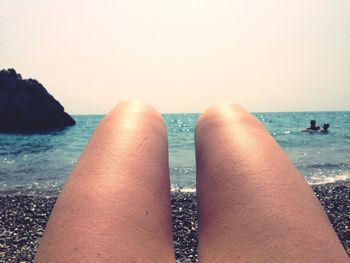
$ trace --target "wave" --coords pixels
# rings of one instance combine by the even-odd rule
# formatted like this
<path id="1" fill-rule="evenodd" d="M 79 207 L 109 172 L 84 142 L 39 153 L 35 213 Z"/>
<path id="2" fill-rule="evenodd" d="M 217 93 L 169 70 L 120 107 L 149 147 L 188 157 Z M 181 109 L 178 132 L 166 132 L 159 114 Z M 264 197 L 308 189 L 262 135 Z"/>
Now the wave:
<path id="1" fill-rule="evenodd" d="M 330 183 L 334 183 L 343 181 L 347 181 L 350 180 L 350 173 L 346 174 L 341 174 L 332 176 L 322 177 L 324 178 L 320 177 L 314 176 L 307 180 L 310 185 L 320 185 Z"/>
<path id="2" fill-rule="evenodd" d="M 320 164 L 314 164 L 303 166 L 303 168 L 308 168 L 323 169 L 327 168 L 329 169 L 333 169 L 342 168 L 342 169 L 346 168 L 350 168 L 350 164 L 344 163 L 322 163 Z"/>

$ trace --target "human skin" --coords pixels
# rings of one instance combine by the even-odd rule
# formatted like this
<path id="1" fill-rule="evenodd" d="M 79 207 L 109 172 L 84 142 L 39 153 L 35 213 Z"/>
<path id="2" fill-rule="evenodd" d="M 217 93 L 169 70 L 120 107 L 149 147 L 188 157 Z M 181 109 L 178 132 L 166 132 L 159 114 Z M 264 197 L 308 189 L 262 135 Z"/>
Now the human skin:
<path id="1" fill-rule="evenodd" d="M 322 262 L 348 262 L 348 258 L 333 230 L 322 208 L 307 183 L 259 121 L 240 107 L 229 103 L 220 103 L 202 114 L 197 124 L 195 137 L 197 165 L 197 196 L 199 211 L 199 259 L 200 263 L 231 262 Z M 118 104 L 99 124 L 62 191 L 51 215 L 34 262 L 175 262 L 172 240 L 170 191 L 166 127 L 159 113 L 144 102 L 134 100 Z"/>
<path id="2" fill-rule="evenodd" d="M 269 262 L 328 263 L 332 262 L 343 263 L 350 261 L 339 241 L 323 209 L 307 183 L 285 154 L 259 121 L 252 115 L 239 106 L 229 103 L 221 103 L 214 106 L 201 115 L 196 127 L 195 141 L 196 145 L 197 179 L 197 195 L 199 219 L 199 263 Z"/>
<path id="3" fill-rule="evenodd" d="M 131 100 L 117 105 L 101 122 L 98 126 L 59 196 L 52 213 L 35 259 L 35 263 L 58 262 L 156 262 L 162 263 L 174 262 L 174 254 L 172 240 L 170 189 L 168 166 L 168 152 L 166 127 L 160 114 L 150 106 L 143 102 L 136 100 Z"/>

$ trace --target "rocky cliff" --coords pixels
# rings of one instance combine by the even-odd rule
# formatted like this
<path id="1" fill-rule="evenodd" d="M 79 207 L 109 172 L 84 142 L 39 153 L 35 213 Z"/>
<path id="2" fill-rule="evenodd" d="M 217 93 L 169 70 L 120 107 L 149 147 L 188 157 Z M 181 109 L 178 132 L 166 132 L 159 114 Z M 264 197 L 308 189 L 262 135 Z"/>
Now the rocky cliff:
<path id="1" fill-rule="evenodd" d="M 51 95 L 47 91 L 39 82 L 33 79 L 22 79 L 21 75 L 16 73 L 14 69 L 0 70 L 0 132 L 45 132 L 56 129 L 60 129 L 76 124 L 72 117 L 65 112 L 63 106 Z"/>

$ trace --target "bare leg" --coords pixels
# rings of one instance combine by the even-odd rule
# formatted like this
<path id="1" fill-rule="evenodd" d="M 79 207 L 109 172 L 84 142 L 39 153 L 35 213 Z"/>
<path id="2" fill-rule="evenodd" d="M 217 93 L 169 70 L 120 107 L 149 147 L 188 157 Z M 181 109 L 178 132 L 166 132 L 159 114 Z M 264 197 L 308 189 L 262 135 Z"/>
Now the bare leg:
<path id="1" fill-rule="evenodd" d="M 325 213 L 307 183 L 270 135 L 256 118 L 239 107 L 228 103 L 222 103 L 210 109 L 201 116 L 196 127 L 197 189 L 197 194 L 199 209 L 199 259 L 201 263 L 247 262 L 251 263 L 258 262 L 308 262 L 328 262 L 348 262 L 348 258 L 331 226 Z"/>
<path id="2" fill-rule="evenodd" d="M 174 256 L 172 238 L 169 172 L 166 128 L 160 114 L 146 104 L 139 101 L 130 101 L 118 105 L 99 124 L 58 199 L 51 216 L 34 262 L 174 262 Z"/>

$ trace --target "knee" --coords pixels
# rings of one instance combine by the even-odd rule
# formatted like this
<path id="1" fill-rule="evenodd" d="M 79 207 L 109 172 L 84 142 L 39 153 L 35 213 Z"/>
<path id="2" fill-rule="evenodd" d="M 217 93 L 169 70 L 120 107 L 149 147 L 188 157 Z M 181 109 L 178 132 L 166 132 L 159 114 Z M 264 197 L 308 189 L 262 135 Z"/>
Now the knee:
<path id="1" fill-rule="evenodd" d="M 105 117 L 103 121 L 106 122 L 124 122 L 124 121 L 149 125 L 154 126 L 158 126 L 164 129 L 165 127 L 165 123 L 163 118 L 159 112 L 155 108 L 149 104 L 141 100 L 137 99 L 132 99 L 130 100 L 122 101 L 115 106 Z"/>
<path id="2" fill-rule="evenodd" d="M 115 106 L 111 112 L 113 114 L 114 112 L 121 113 L 130 114 L 145 115 L 149 115 L 158 118 L 162 118 L 160 113 L 152 106 L 146 102 L 142 100 L 138 99 L 129 99 L 131 100 L 126 100 L 119 103 Z"/>
<path id="3" fill-rule="evenodd" d="M 236 127 L 244 125 L 251 125 L 255 126 L 260 124 L 254 116 L 246 111 L 239 105 L 234 103 L 228 102 L 220 102 L 211 107 L 201 114 L 197 122 L 196 127 L 196 134 L 198 133 L 207 132 L 213 129 L 216 129 L 222 127 Z"/>
<path id="4" fill-rule="evenodd" d="M 202 113 L 199 118 L 196 125 L 196 131 L 201 130 L 203 126 L 204 127 L 206 128 L 212 126 L 216 126 L 223 123 L 230 121 L 230 120 L 235 121 L 240 118 L 241 112 L 244 111 L 238 104 L 236 104 L 229 102 L 221 102 L 212 106 Z"/>

